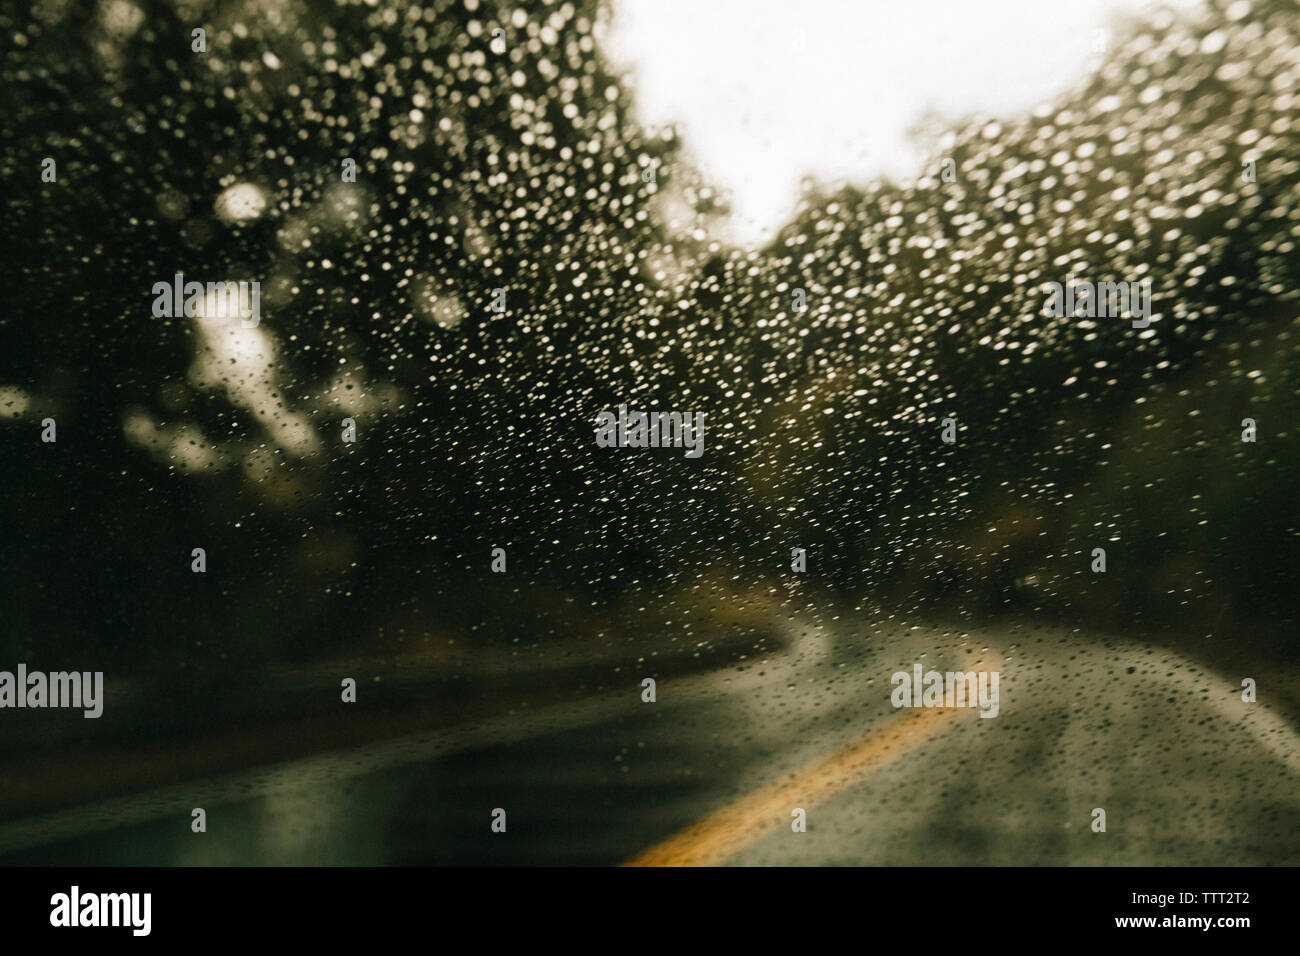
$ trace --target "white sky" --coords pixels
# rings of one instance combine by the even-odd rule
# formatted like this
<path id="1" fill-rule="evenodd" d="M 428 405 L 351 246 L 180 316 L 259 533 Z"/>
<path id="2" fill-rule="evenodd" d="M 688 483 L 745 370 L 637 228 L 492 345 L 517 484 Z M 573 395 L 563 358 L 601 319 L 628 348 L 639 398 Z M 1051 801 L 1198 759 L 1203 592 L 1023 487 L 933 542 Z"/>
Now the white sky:
<path id="1" fill-rule="evenodd" d="M 1001 117 L 1028 110 L 1075 84 L 1101 60 L 1093 46 L 1113 11 L 1139 8 L 1141 0 L 613 0 L 613 24 L 602 45 L 616 67 L 631 71 L 639 121 L 650 126 L 675 123 L 693 160 L 713 183 L 729 193 L 735 213 L 726 237 L 743 244 L 757 243 L 774 231 L 794 209 L 802 175 L 862 182 L 884 172 L 906 179 L 918 175 L 921 157 L 906 137 L 906 128 L 928 109 L 953 118 L 975 113 Z M 1199 6 L 1199 0 L 1172 0 L 1171 7 Z"/>

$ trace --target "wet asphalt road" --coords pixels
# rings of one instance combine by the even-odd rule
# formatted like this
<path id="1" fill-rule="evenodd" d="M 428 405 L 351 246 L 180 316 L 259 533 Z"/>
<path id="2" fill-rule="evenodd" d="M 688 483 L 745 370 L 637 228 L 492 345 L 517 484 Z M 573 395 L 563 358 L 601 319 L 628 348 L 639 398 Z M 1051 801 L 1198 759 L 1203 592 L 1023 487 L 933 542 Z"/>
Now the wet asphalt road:
<path id="1" fill-rule="evenodd" d="M 976 864 L 1133 865 L 1300 863 L 1300 736 L 1266 701 L 1242 702 L 1239 675 L 1211 673 L 1170 652 L 1119 642 L 1090 641 L 1049 628 L 995 635 L 841 619 L 822 626 L 791 624 L 788 650 L 745 666 L 659 682 L 655 703 L 642 702 L 639 678 L 621 692 L 502 717 L 475 726 L 407 737 L 0 825 L 0 863 L 169 865 L 592 864 Z M 889 675 L 919 662 L 928 670 L 997 670 L 1001 675 L 1000 714 L 984 720 L 973 709 L 894 709 Z M 207 810 L 207 833 L 190 832 L 190 810 Z M 806 833 L 790 827 L 795 807 L 807 813 Z M 506 832 L 492 832 L 492 815 L 505 809 Z M 1097 808 L 1106 812 L 1106 832 L 1092 830 Z"/>

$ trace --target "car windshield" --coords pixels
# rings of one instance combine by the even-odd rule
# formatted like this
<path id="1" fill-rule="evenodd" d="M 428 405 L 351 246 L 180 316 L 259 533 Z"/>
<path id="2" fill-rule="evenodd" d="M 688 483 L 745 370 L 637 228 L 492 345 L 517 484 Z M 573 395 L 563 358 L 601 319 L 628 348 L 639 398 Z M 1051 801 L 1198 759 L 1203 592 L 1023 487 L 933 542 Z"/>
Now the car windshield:
<path id="1" fill-rule="evenodd" d="M 778 131 L 703 87 L 687 92 L 705 120 L 679 123 L 651 95 L 652 66 L 629 68 L 627 18 L 656 15 L 645 3 L 458 1 L 406 3 L 38 1 L 3 11 L 0 336 L 0 554 L 0 862 L 92 864 L 700 863 L 1007 864 L 1281 863 L 1300 854 L 1300 660 L 1295 645 L 1300 167 L 1300 14 L 1285 0 L 1132 9 L 1078 42 L 1079 75 L 1026 106 L 912 115 L 916 162 L 806 175 L 785 208 L 766 146 L 718 160 L 708 122 L 757 125 L 807 163 L 856 107 L 833 83 L 791 94 L 804 119 Z M 758 84 L 766 60 L 814 63 L 830 23 L 787 11 L 731 69 Z M 663 36 L 694 29 L 683 7 L 661 10 Z M 898 41 L 907 61 L 930 56 L 923 31 Z"/>

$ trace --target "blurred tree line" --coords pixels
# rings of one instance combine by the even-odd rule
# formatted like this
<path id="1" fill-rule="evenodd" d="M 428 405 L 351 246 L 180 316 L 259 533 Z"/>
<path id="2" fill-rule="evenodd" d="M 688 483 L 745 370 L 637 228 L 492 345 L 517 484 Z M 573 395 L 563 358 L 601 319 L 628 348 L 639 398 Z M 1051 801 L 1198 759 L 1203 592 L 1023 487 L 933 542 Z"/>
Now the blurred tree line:
<path id="1" fill-rule="evenodd" d="M 259 673 L 257 662 L 331 655 L 434 633 L 489 644 L 531 644 L 600 629 L 614 608 L 656 607 L 776 582 L 795 598 L 822 590 L 908 612 L 1039 608 L 1081 623 L 1235 626 L 1279 635 L 1294 623 L 1297 199 L 1295 99 L 1278 93 L 1298 39 L 1290 4 L 1257 4 L 1250 22 L 1139 23 L 1084 86 L 1048 111 L 994 126 L 973 120 L 946 143 L 958 176 L 944 182 L 937 159 L 916 184 L 830 187 L 812 194 L 770 247 L 748 253 L 673 233 L 663 204 L 695 195 L 676 139 L 635 125 L 632 92 L 595 47 L 595 2 L 406 6 L 292 1 L 282 4 L 141 2 L 139 20 L 92 5 L 6 7 L 0 25 L 23 38 L 4 57 L 3 254 L 0 384 L 31 399 L 3 420 L 5 658 L 53 668 L 127 666 L 193 687 Z M 260 278 L 265 287 L 262 326 L 275 345 L 273 414 L 304 416 L 320 441 L 314 455 L 284 449 L 262 419 L 225 390 L 199 386 L 188 371 L 206 345 L 193 320 L 152 318 L 151 286 L 179 271 L 199 279 Z M 619 406 L 705 412 L 705 455 L 595 448 L 596 413 Z M 1125 320 L 1053 319 L 1043 314 L 1043 284 L 1069 275 L 1101 282 L 1152 278 L 1154 325 L 1143 335 Z M 126 439 L 132 415 L 166 436 L 188 423 L 216 465 L 190 471 L 167 446 Z M 271 202 L 260 218 L 230 225 L 212 213 L 223 189 L 254 182 Z M 338 439 L 350 391 L 364 396 L 355 446 Z M 789 574 L 790 548 L 810 548 L 807 580 Z M 1196 41 L 1211 28 L 1228 32 L 1227 49 L 1206 53 Z M 507 548 L 509 574 L 488 574 L 490 547 Z M 1088 572 L 1094 546 L 1109 550 L 1107 575 Z M 38 421 L 57 419 L 58 444 L 40 443 Z M 1240 442 L 1242 417 L 1259 422 L 1258 444 Z M 958 421 L 958 443 L 939 442 L 941 418 Z M 42 157 L 57 158 L 58 183 L 40 182 Z M 191 548 L 207 549 L 208 573 L 190 572 Z M 194 27 L 206 28 L 208 53 L 190 51 Z M 342 184 L 340 163 L 357 160 L 357 184 Z M 1257 158 L 1257 180 L 1241 179 L 1246 157 Z M 489 48 L 495 28 L 505 29 L 505 53 Z"/>

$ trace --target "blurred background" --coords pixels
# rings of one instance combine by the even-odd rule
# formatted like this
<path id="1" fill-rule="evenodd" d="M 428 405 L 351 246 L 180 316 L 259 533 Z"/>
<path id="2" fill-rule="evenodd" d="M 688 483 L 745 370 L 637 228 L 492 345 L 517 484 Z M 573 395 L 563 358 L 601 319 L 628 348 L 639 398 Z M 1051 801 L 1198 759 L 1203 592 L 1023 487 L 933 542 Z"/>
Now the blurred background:
<path id="1" fill-rule="evenodd" d="M 104 717 L 54 710 L 0 712 L 0 860 L 11 863 L 616 863 L 633 859 L 792 773 L 819 806 L 801 843 L 759 813 L 681 860 L 762 863 L 1294 863 L 1300 860 L 1295 626 L 1300 152 L 1295 149 L 1300 16 L 1291 2 L 1124 4 L 642 3 L 59 2 L 3 3 L 0 340 L 1 669 L 104 671 Z M 1002 716 L 965 721 L 870 773 L 815 763 L 861 739 L 893 734 L 888 675 L 917 661 L 978 660 L 1004 673 Z M 619 406 L 704 412 L 705 455 L 596 447 L 596 414 Z M 178 272 L 202 281 L 261 281 L 260 324 L 152 316 L 153 286 Z M 1151 280 L 1152 325 L 1045 315 L 1046 282 Z M 1105 836 L 1088 830 L 1097 805 L 1120 821 Z M 512 813 L 507 835 L 488 830 L 495 807 Z M 208 809 L 209 833 L 190 831 L 191 808 Z M 1241 704 L 1242 678 L 1259 682 L 1258 704 Z M 808 572 L 791 572 L 791 548 L 807 548 Z M 940 442 L 942 418 L 957 420 L 958 441 Z M 507 573 L 489 571 L 494 547 L 507 550 Z M 1107 573 L 1091 572 L 1093 548 L 1107 549 Z"/>

